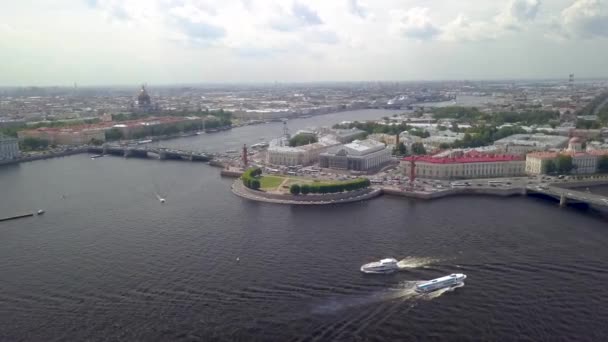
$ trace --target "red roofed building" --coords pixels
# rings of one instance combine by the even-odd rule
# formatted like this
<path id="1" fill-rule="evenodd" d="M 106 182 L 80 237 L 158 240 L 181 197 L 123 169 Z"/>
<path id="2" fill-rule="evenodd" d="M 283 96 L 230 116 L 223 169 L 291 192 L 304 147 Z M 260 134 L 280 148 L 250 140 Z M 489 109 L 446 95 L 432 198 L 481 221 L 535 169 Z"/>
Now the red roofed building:
<path id="1" fill-rule="evenodd" d="M 519 156 L 509 155 L 488 155 L 473 151 L 463 155 L 454 157 L 414 156 L 404 158 L 402 162 L 406 175 L 410 175 L 412 160 L 415 165 L 415 174 L 421 178 L 444 179 L 460 179 L 520 176 L 524 174 L 525 168 L 525 159 Z"/>

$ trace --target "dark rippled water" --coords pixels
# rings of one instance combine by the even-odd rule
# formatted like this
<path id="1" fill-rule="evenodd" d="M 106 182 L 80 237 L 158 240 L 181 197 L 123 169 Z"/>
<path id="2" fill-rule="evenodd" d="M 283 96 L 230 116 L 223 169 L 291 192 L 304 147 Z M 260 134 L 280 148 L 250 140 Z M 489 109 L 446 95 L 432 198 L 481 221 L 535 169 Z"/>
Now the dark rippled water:
<path id="1" fill-rule="evenodd" d="M 294 207 L 248 202 L 229 193 L 230 180 L 219 178 L 218 170 L 197 163 L 148 161 L 108 157 L 92 160 L 83 155 L 0 168 L 1 216 L 43 207 L 48 212 L 42 216 L 0 223 L 0 341 L 215 341 L 317 341 L 456 340 L 605 341 L 608 337 L 608 305 L 608 221 L 574 209 L 559 209 L 555 203 L 529 198 L 458 197 L 426 202 L 387 197 L 354 204 L 322 207 Z M 437 277 L 453 272 L 467 273 L 466 287 L 429 296 L 416 296 L 411 289 L 415 281 Z M 388 276 L 372 276 L 359 273 L 360 264 L 388 256 L 407 258 L 406 265 L 419 266 Z M 158 203 L 156 192 L 167 199 L 165 206 Z"/>

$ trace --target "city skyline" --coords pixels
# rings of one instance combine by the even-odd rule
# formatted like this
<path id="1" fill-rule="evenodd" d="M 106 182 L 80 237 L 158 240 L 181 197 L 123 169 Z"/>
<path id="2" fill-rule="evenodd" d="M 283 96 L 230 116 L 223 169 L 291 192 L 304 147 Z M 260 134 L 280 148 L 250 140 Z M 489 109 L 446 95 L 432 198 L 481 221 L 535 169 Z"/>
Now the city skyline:
<path id="1" fill-rule="evenodd" d="M 317 0 L 290 1 L 230 0 L 226 1 L 184 0 L 121 1 L 107 0 L 60 0 L 51 4 L 23 1 L 6 4 L 0 16 L 0 46 L 8 52 L 0 69 L 0 86 L 55 85 L 122 85 L 146 82 L 154 84 L 336 82 L 441 80 L 546 79 L 564 78 L 572 72 L 579 78 L 601 78 L 608 45 L 608 3 L 602 0 L 512 0 L 507 3 L 430 1 L 376 1 L 341 0 L 329 2 Z"/>

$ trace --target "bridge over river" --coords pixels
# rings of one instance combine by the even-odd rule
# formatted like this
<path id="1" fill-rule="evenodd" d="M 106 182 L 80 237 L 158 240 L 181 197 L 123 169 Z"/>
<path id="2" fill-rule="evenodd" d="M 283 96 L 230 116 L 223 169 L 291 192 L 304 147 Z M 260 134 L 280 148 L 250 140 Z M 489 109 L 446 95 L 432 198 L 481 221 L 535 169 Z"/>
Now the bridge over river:
<path id="1" fill-rule="evenodd" d="M 528 195 L 540 194 L 544 196 L 553 198 L 559 201 L 561 207 L 569 204 L 578 205 L 584 205 L 604 211 L 608 211 L 608 197 L 589 192 L 566 188 L 563 188 L 552 185 L 541 186 L 537 185 L 528 185 L 526 188 Z"/>
<path id="2" fill-rule="evenodd" d="M 154 146 L 137 146 L 130 145 L 126 146 L 107 144 L 101 146 L 92 146 L 87 149 L 88 152 L 103 155 L 113 155 L 122 156 L 126 158 L 132 157 L 139 158 L 154 158 L 162 160 L 167 159 L 197 161 L 206 162 L 211 160 L 216 156 L 213 154 L 203 152 L 189 151 L 167 148 Z"/>

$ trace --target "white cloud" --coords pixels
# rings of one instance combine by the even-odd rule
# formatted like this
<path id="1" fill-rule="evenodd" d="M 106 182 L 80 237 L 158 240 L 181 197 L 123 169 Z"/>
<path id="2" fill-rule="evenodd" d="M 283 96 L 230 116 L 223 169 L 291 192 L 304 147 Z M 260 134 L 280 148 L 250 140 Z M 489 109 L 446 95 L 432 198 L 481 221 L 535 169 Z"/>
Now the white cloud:
<path id="1" fill-rule="evenodd" d="M 442 27 L 442 32 L 441 39 L 449 41 L 485 41 L 498 39 L 514 31 L 522 31 L 528 28 L 536 18 L 541 5 L 541 0 L 511 0 L 504 9 L 495 16 L 487 20 L 472 20 L 461 14 L 454 20 Z"/>
<path id="2" fill-rule="evenodd" d="M 559 23 L 562 29 L 561 33 L 568 38 L 579 38 L 588 39 L 596 37 L 608 37 L 608 2 L 599 0 L 576 0 L 573 4 L 562 11 Z"/>
<path id="3" fill-rule="evenodd" d="M 361 18 L 365 18 L 369 15 L 369 11 L 367 7 L 358 2 L 358 0 L 345 0 L 347 1 L 347 5 L 350 13 Z"/>
<path id="4" fill-rule="evenodd" d="M 405 37 L 418 40 L 431 40 L 440 34 L 440 28 L 433 23 L 429 15 L 429 8 L 415 7 L 406 11 L 398 10 L 392 12 L 394 23 L 393 29 L 399 34 Z"/>
<path id="5" fill-rule="evenodd" d="M 524 25 L 535 20 L 539 11 L 541 4 L 541 0 L 511 0 L 503 11 L 495 19 L 496 23 L 507 29 L 517 30 L 522 29 Z"/>
<path id="6" fill-rule="evenodd" d="M 270 27 L 275 30 L 288 32 L 289 31 L 294 31 L 306 27 L 319 25 L 323 24 L 323 22 L 316 11 L 306 5 L 296 1 L 290 7 L 286 8 L 280 6 L 276 6 L 277 13 L 270 21 Z"/>
<path id="7" fill-rule="evenodd" d="M 544 76 L 558 69 L 548 60 L 582 76 L 587 70 L 593 75 L 606 63 L 601 58 L 608 54 L 608 0 L 509 0 L 500 2 L 484 0 L 190 0 L 85 0 L 7 1 L 0 12 L 0 45 L 5 53 L 0 68 L 0 75 L 9 82 L 27 77 L 35 84 L 38 76 L 61 82 L 69 78 L 85 82 L 142 80 L 164 82 L 253 79 L 302 80 L 324 79 L 328 80 L 422 78 L 517 76 Z M 560 35 L 561 41 L 546 39 L 547 31 Z M 105 72 L 90 66 L 103 65 Z M 555 18 L 550 30 L 545 26 Z M 593 54 L 582 53 L 596 48 Z"/>
<path id="8" fill-rule="evenodd" d="M 469 19 L 462 14 L 460 14 L 455 20 L 445 25 L 442 29 L 443 34 L 439 37 L 443 40 L 456 42 L 460 41 L 467 42 L 484 41 L 497 39 L 501 32 L 492 22 L 482 21 L 473 21 Z"/>

